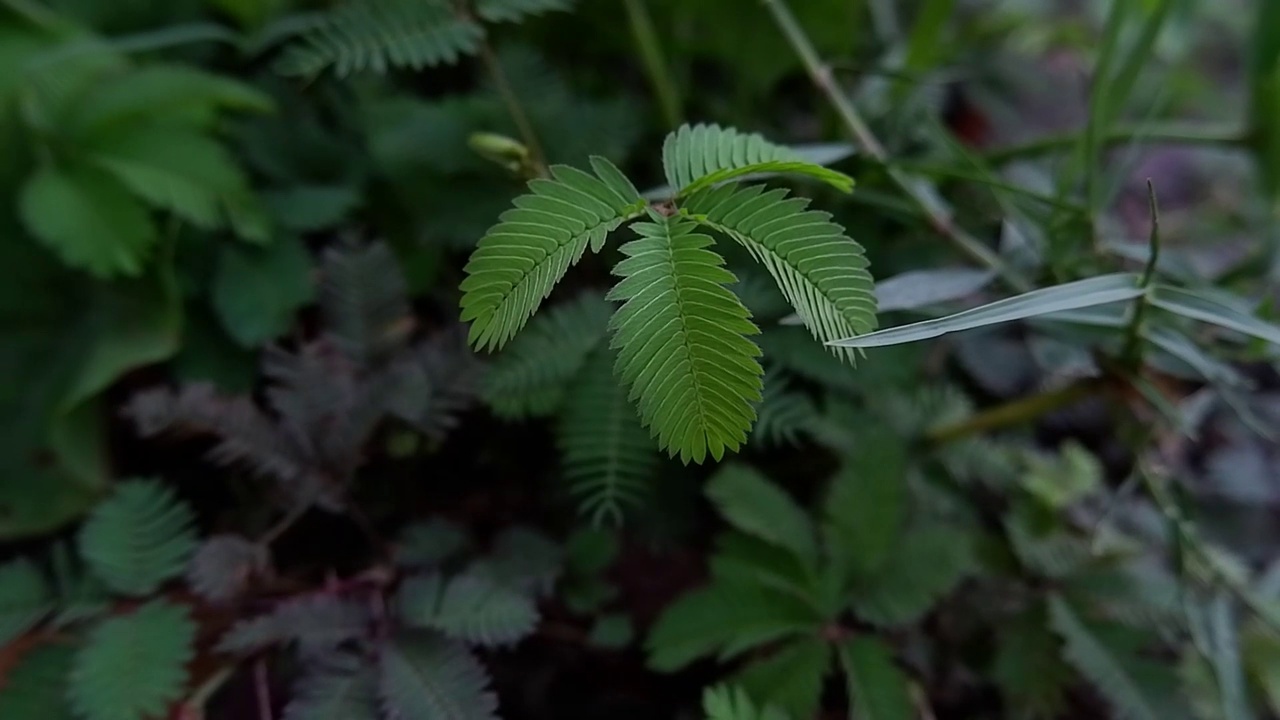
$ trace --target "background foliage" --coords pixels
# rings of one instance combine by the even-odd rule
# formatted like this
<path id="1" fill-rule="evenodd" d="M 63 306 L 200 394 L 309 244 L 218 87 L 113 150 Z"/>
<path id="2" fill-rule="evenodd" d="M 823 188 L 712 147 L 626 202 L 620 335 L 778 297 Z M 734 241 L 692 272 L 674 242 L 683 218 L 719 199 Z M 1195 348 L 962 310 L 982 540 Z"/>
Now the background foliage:
<path id="1" fill-rule="evenodd" d="M 682 718 L 722 720 L 1076 718 L 1247 720 L 1280 716 L 1280 528 L 1277 282 L 1280 252 L 1280 4 L 1264 0 L 866 0 L 335 0 L 0 0 L 0 267 L 0 542 L 0 717 L 80 720 Z"/>

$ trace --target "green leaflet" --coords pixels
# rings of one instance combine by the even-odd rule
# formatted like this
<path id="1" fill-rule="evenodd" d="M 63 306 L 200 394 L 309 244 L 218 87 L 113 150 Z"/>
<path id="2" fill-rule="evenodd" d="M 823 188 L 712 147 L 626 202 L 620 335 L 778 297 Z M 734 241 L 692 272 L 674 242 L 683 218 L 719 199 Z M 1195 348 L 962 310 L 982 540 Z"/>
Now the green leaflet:
<path id="1" fill-rule="evenodd" d="M 376 677 L 373 669 L 365 659 L 348 653 L 335 653 L 324 657 L 304 673 L 293 686 L 290 700 L 284 710 L 284 720 L 377 720 L 380 716 L 376 692 Z"/>
<path id="2" fill-rule="evenodd" d="M 589 244 L 598 252 L 607 234 L 640 213 L 645 203 L 612 165 L 600 158 L 592 158 L 596 176 L 567 166 L 555 166 L 551 170 L 554 179 L 536 179 L 529 182 L 531 193 L 516 198 L 514 208 L 503 213 L 501 220 L 482 238 L 465 269 L 467 277 L 462 283 L 462 321 L 471 323 L 469 341 L 475 348 L 500 349 L 521 329 L 572 264 L 579 260 Z"/>
<path id="3" fill-rule="evenodd" d="M 263 248 L 225 243 L 220 249 L 211 290 L 213 306 L 227 333 L 247 350 L 277 339 L 293 326 L 297 312 L 314 298 L 315 290 L 312 281 L 312 261 L 301 239 L 290 236 L 279 238 L 269 246 Z"/>
<path id="4" fill-rule="evenodd" d="M 68 679 L 75 654 L 75 647 L 63 644 L 45 644 L 25 653 L 13 668 L 7 671 L 5 684 L 0 690 L 0 717 L 9 718 L 48 720 L 72 720 L 73 716 L 66 699 L 68 691 Z"/>
<path id="5" fill-rule="evenodd" d="M 382 646 L 379 691 L 384 706 L 398 717 L 440 720 L 497 720 L 497 699 L 489 689 L 488 672 L 464 646 L 435 635 L 420 633 L 402 633 Z"/>
<path id="6" fill-rule="evenodd" d="M 694 223 L 677 218 L 663 218 L 653 212 L 652 221 L 633 225 L 639 237 L 620 248 L 626 257 L 613 271 L 622 279 L 607 297 L 625 302 L 609 323 L 614 335 L 612 346 L 618 349 L 618 373 L 631 387 L 630 398 L 637 399 L 642 419 L 670 455 L 701 463 L 708 455 L 717 460 L 741 446 L 755 418 L 754 403 L 760 401 L 763 370 L 756 359 L 761 351 L 745 336 L 759 333 L 744 306 L 725 286 L 734 280 L 720 257 L 707 249 L 713 239 L 697 232 Z"/>
<path id="7" fill-rule="evenodd" d="M 193 512 L 170 489 L 153 480 L 131 480 L 118 485 L 112 495 L 98 506 L 81 529 L 77 546 L 95 574 L 116 592 L 137 596 L 151 594 L 166 580 L 181 575 L 196 544 Z"/>
<path id="8" fill-rule="evenodd" d="M 560 448 L 564 475 L 571 493 L 578 499 L 580 512 L 588 517 L 594 526 L 609 522 L 621 524 L 625 509 L 639 504 L 646 492 L 658 459 L 653 441 L 644 428 L 625 390 L 614 374 L 615 354 L 602 347 L 589 357 L 567 400 L 557 431 L 557 443 Z"/>
<path id="9" fill-rule="evenodd" d="M 19 200 L 22 219 L 29 232 L 59 255 L 67 265 L 86 270 L 98 277 L 111 278 L 122 276 L 135 277 L 141 274 L 157 240 L 157 235 L 144 206 L 135 199 L 121 182 L 103 170 L 82 166 L 62 167 L 46 163 L 24 185 Z"/>
<path id="10" fill-rule="evenodd" d="M 817 559 L 817 546 L 812 525 L 807 514 L 787 493 L 748 465 L 730 464 L 720 469 L 708 483 L 706 493 L 726 520 L 740 530 L 790 551 L 803 561 L 813 564 Z"/>
<path id="11" fill-rule="evenodd" d="M 479 0 L 476 4 L 476 10 L 480 17 L 489 22 L 518 22 L 529 16 L 555 11 L 566 11 L 572 9 L 575 0 Z"/>
<path id="12" fill-rule="evenodd" d="M 800 154 L 788 147 L 769 142 L 760 135 L 714 125 L 699 124 L 695 126 L 684 125 L 666 137 L 663 148 L 663 163 L 668 184 L 683 197 L 725 181 L 763 173 L 788 173 L 805 175 L 828 183 L 845 192 L 852 190 L 853 178 L 804 159 Z"/>
<path id="13" fill-rule="evenodd" d="M 434 574 L 411 578 L 403 587 L 399 596 L 400 613 L 405 622 L 415 627 L 432 628 L 451 638 L 474 645 L 497 646 L 512 644 L 532 633 L 539 617 L 532 595 L 505 584 L 488 572 L 472 570 L 447 579 Z"/>
<path id="14" fill-rule="evenodd" d="M 76 656 L 69 686 L 69 699 L 78 716 L 86 720 L 133 720 L 161 716 L 171 703 L 179 699 L 187 680 L 187 665 L 194 653 L 196 627 L 185 609 L 162 601 L 154 601 L 129 614 L 110 618 L 96 627 Z"/>
<path id="15" fill-rule="evenodd" d="M 790 197 L 783 189 L 765 190 L 758 186 L 739 187 L 724 185 L 694 194 L 683 204 L 682 211 L 698 222 L 728 235 L 746 247 L 753 257 L 766 267 L 803 323 L 817 340 L 828 343 L 870 332 L 876 325 L 876 301 L 862 248 L 845 234 L 844 228 L 831 221 L 828 213 L 808 210 L 808 199 Z M 848 350 L 832 350 L 850 362 L 855 354 Z"/>
<path id="16" fill-rule="evenodd" d="M 703 696 L 703 710 L 708 720 L 787 720 L 788 716 L 775 705 L 757 706 L 740 686 L 719 685 L 705 690 Z"/>
<path id="17" fill-rule="evenodd" d="M 53 603 L 44 577 L 36 566 L 23 557 L 0 566 L 0 646 L 5 646 L 41 621 L 52 609 Z"/>
<path id="18" fill-rule="evenodd" d="M 330 68 L 340 77 L 362 71 L 384 73 L 393 68 L 421 68 L 456 63 L 461 57 L 477 52 L 485 30 L 473 20 L 460 16 L 449 3 L 442 0 L 371 0 L 367 2 L 346 3 L 318 17 L 312 26 L 302 33 L 301 39 L 288 46 L 276 68 L 283 74 L 313 77 Z"/>
<path id="19" fill-rule="evenodd" d="M 907 678 L 895 663 L 889 648 L 882 641 L 870 636 L 862 636 L 843 642 L 839 648 L 839 654 L 852 704 L 858 720 L 912 720 L 916 715 L 910 699 Z"/>
<path id="20" fill-rule="evenodd" d="M 737 675 L 737 682 L 754 698 L 765 704 L 774 704 L 795 718 L 812 718 L 818 709 L 823 682 L 829 668 L 831 659 L 831 647 L 820 638 L 800 639 L 783 647 L 767 658 L 750 664 Z"/>

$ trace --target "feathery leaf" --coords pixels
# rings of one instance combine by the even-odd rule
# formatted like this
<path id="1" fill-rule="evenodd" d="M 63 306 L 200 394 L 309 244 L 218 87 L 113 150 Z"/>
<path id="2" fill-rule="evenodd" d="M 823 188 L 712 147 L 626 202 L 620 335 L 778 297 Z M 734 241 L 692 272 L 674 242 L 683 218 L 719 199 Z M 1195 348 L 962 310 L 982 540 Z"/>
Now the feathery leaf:
<path id="1" fill-rule="evenodd" d="M 761 135 L 713 125 L 699 124 L 694 126 L 684 125 L 666 136 L 663 148 L 663 164 L 669 185 L 684 196 L 725 181 L 763 173 L 791 173 L 813 177 L 847 192 L 854 186 L 852 178 L 809 161 L 790 148 L 767 141 Z"/>
<path id="2" fill-rule="evenodd" d="M 548 414 L 558 409 L 572 380 L 578 377 L 588 358 L 605 336 L 613 308 L 600 293 L 587 292 L 547 309 L 531 320 L 528 327 L 493 361 L 483 379 L 482 395 L 497 415 L 512 419 Z"/>
<path id="3" fill-rule="evenodd" d="M 85 720 L 139 720 L 163 715 L 171 703 L 179 699 L 187 680 L 187 664 L 194 654 L 196 627 L 185 609 L 162 601 L 155 601 L 143 606 L 130 614 L 112 617 L 95 627 L 76 656 L 69 686 L 69 700 L 78 715 Z"/>
<path id="4" fill-rule="evenodd" d="M 192 511 L 173 491 L 154 480 L 131 480 L 118 485 L 112 495 L 95 509 L 78 534 L 78 546 L 81 554 L 93 570 L 111 589 L 124 594 L 140 596 L 152 593 L 165 581 L 182 573 L 188 558 L 196 545 Z"/>
<path id="5" fill-rule="evenodd" d="M 429 520 L 411 524 L 403 530 L 397 543 L 396 558 L 397 564 L 408 567 L 434 567 L 455 557 L 468 547 L 470 540 L 464 528 L 456 523 L 440 518 L 433 518 Z"/>
<path id="6" fill-rule="evenodd" d="M 343 4 L 318 18 L 299 40 L 287 47 L 277 67 L 285 75 L 315 76 L 331 67 L 339 77 L 366 70 L 382 73 L 394 68 L 418 69 L 457 62 L 460 57 L 476 53 L 485 31 L 478 23 L 458 15 L 447 0 L 363 0 Z"/>
<path id="7" fill-rule="evenodd" d="M 314 652 L 333 648 L 348 640 L 363 636 L 369 622 L 367 607 L 362 604 L 327 595 L 311 595 L 282 603 L 270 613 L 238 622 L 219 641 L 217 649 L 222 652 L 252 652 L 269 645 L 296 641 L 304 652 Z"/>
<path id="8" fill-rule="evenodd" d="M 518 22 L 529 16 L 555 11 L 566 11 L 572 8 L 574 0 L 479 0 L 476 5 L 476 12 L 483 19 L 489 22 Z"/>
<path id="9" fill-rule="evenodd" d="M 19 720 L 72 720 L 73 716 L 67 701 L 68 679 L 76 651 L 72 646 L 60 644 L 43 644 L 24 654 L 13 668 L 6 671 L 5 681 L 0 690 L 0 717 Z"/>
<path id="10" fill-rule="evenodd" d="M 321 285 L 319 299 L 326 332 L 346 355 L 362 366 L 374 364 L 384 359 L 401 343 L 403 322 L 410 314 L 405 281 L 395 257 L 387 246 L 379 243 L 361 247 L 337 247 L 326 250 L 323 256 Z"/>
<path id="11" fill-rule="evenodd" d="M 859 432 L 855 448 L 847 454 L 843 465 L 833 480 L 824 506 L 826 543 L 838 568 L 852 577 L 866 577 L 882 570 L 898 546 L 907 503 L 907 449 L 902 436 L 882 426 L 868 425 Z"/>
<path id="12" fill-rule="evenodd" d="M 502 582 L 480 567 L 445 580 L 435 574 L 410 578 L 402 588 L 397 599 L 401 618 L 412 627 L 434 629 L 451 638 L 471 645 L 492 646 L 510 645 L 524 638 L 534 630 L 538 619 L 537 609 L 531 596 Z"/>
<path id="13" fill-rule="evenodd" d="M 878 625 L 895 626 L 916 622 L 954 588 L 969 571 L 972 561 L 967 535 L 935 522 L 908 530 L 888 563 L 873 577 L 857 583 L 853 594 L 853 607 L 860 617 Z"/>
<path id="14" fill-rule="evenodd" d="M 591 355 L 568 401 L 559 425 L 557 438 L 566 480 L 570 483 L 570 492 L 578 498 L 580 510 L 595 526 L 608 522 L 620 525 L 625 507 L 639 504 L 656 467 L 658 458 L 652 439 L 644 429 L 634 407 L 628 400 L 625 389 L 614 375 L 614 354 L 602 348 Z"/>
<path id="15" fill-rule="evenodd" d="M 619 171 L 604 158 L 592 157 L 595 176 L 568 166 L 552 166 L 553 179 L 534 179 L 529 182 L 530 193 L 514 199 L 514 208 L 503 213 L 499 222 L 482 238 L 466 267 L 467 278 L 462 282 L 462 320 L 471 322 L 469 340 L 474 347 L 491 349 L 503 347 L 524 325 L 568 269 L 581 258 L 588 245 L 598 253 L 607 234 L 631 219 L 639 216 L 646 203 Z"/>
<path id="16" fill-rule="evenodd" d="M 693 222 L 651 214 L 652 221 L 633 225 L 640 237 L 620 248 L 626 257 L 613 270 L 621 279 L 608 298 L 625 301 L 609 323 L 614 335 L 611 346 L 619 350 L 618 372 L 631 388 L 630 397 L 637 400 L 644 423 L 669 455 L 701 463 L 709 455 L 719 461 L 727 450 L 735 451 L 742 445 L 755 417 L 754 403 L 760 401 L 763 371 L 758 362 L 759 348 L 746 337 L 759 332 L 739 300 L 724 286 L 735 279 L 723 266 L 723 259 L 708 249 L 712 238 L 697 232 Z"/>
<path id="17" fill-rule="evenodd" d="M 385 710 L 390 717 L 438 720 L 497 720 L 497 699 L 490 689 L 488 673 L 475 657 L 462 645 L 435 635 L 406 633 L 385 644 L 382 649 L 380 692 Z"/>
<path id="18" fill-rule="evenodd" d="M 764 265 L 813 337 L 824 343 L 870 332 L 877 324 L 874 285 L 862 247 L 846 235 L 843 227 L 831 221 L 831 214 L 808 209 L 809 200 L 790 196 L 784 189 L 766 190 L 759 186 L 724 185 L 694 193 L 682 206 L 681 211 L 701 224 L 724 233 L 743 245 L 757 261 Z M 833 352 L 851 362 L 855 355 L 850 349 L 837 349 Z"/>
<path id="19" fill-rule="evenodd" d="M 269 560 L 264 547 L 238 535 L 224 534 L 210 537 L 201 543 L 188 564 L 186 575 L 188 583 L 196 594 L 211 602 L 224 603 L 234 599 L 243 592 L 253 575 L 258 574 L 267 567 Z"/>
<path id="20" fill-rule="evenodd" d="M 349 653 L 334 653 L 320 658 L 300 676 L 294 685 L 292 695 L 284 711 L 284 720 L 377 720 L 379 716 L 376 677 L 369 661 Z"/>

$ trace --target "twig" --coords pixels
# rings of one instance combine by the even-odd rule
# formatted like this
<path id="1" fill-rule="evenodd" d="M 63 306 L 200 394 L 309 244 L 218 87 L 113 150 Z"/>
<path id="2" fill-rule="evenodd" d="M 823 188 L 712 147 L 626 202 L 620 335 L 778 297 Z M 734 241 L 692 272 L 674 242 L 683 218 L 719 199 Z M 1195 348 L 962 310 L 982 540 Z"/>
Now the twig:
<path id="1" fill-rule="evenodd" d="M 683 109 L 680 95 L 670 74 L 670 69 L 666 62 L 652 19 L 644 0 L 623 0 L 628 16 L 633 35 L 650 82 L 656 95 L 664 120 L 672 130 L 683 122 Z"/>
<path id="2" fill-rule="evenodd" d="M 255 693 L 258 705 L 259 720 L 273 720 L 271 697 L 266 662 L 262 658 L 255 662 L 254 671 Z"/>
<path id="3" fill-rule="evenodd" d="M 178 709 L 177 716 L 178 720 L 202 720 L 205 716 L 205 708 L 212 696 L 227 683 L 234 674 L 237 665 L 233 663 L 221 667 L 201 683 L 181 704 Z"/>
<path id="4" fill-rule="evenodd" d="M 532 124 L 523 106 L 511 86 L 506 74 L 487 40 L 481 40 L 480 53 L 492 81 L 495 87 L 531 156 L 532 164 L 539 174 L 545 175 L 545 155 Z"/>
<path id="5" fill-rule="evenodd" d="M 1126 331 L 1126 337 L 1121 356 L 1122 361 L 1132 371 L 1136 372 L 1141 368 L 1144 345 L 1142 341 L 1146 310 L 1149 296 L 1145 293 L 1135 298 L 1133 313 Z M 1149 256 L 1139 285 L 1145 289 L 1149 288 L 1154 279 L 1160 251 L 1159 216 L 1158 203 L 1152 180 L 1148 177 L 1147 182 L 1151 223 L 1149 238 Z"/>
<path id="6" fill-rule="evenodd" d="M 258 538 L 257 543 L 265 548 L 276 540 L 294 524 L 310 509 L 310 505 L 305 503 L 300 503 L 294 507 L 274 525 Z"/>
<path id="7" fill-rule="evenodd" d="M 785 0 L 761 0 L 772 15 L 775 22 L 801 60 L 816 87 L 823 93 L 836 112 L 847 131 L 868 156 L 882 164 L 890 178 L 911 200 L 925 216 L 933 230 L 975 261 L 995 271 L 1010 287 L 1019 292 L 1029 291 L 1032 287 L 1022 276 L 982 242 L 955 225 L 946 209 L 911 177 L 889 163 L 888 153 L 837 84 L 830 68 L 820 58 L 811 40 L 798 23 Z"/>
<path id="8" fill-rule="evenodd" d="M 1058 389 L 1040 393 L 987 409 L 959 422 L 934 428 L 926 433 L 925 440 L 932 445 L 940 445 L 976 434 L 1027 422 L 1088 397 L 1107 385 L 1103 378 L 1084 378 Z"/>
<path id="9" fill-rule="evenodd" d="M 1191 125 L 1170 124 L 1146 127 L 1140 126 L 1124 126 L 1113 128 L 1096 140 L 1102 150 L 1113 146 L 1141 143 L 1150 144 L 1176 144 L 1233 147 L 1245 147 L 1249 140 L 1249 135 L 1236 126 L 1218 125 Z M 1021 144 L 991 150 L 985 154 L 986 160 L 995 165 L 1067 151 L 1077 146 L 1080 142 L 1079 133 L 1074 132 L 1047 136 Z"/>

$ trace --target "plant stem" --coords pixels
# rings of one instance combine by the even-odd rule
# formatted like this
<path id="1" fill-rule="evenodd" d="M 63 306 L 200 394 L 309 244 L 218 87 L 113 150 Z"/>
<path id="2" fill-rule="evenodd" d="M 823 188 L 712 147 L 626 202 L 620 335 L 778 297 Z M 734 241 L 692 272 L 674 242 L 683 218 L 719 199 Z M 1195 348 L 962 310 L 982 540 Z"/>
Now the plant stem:
<path id="1" fill-rule="evenodd" d="M 1088 378 L 1077 381 L 1058 389 L 1040 393 L 987 409 L 959 422 L 934 428 L 926 433 L 925 440 L 932 445 L 940 445 L 969 436 L 1030 421 L 1050 412 L 1064 407 L 1092 395 L 1104 385 L 1100 378 Z"/>
<path id="2" fill-rule="evenodd" d="M 490 44 L 486 40 L 481 42 L 480 53 L 495 87 L 531 156 L 533 164 L 541 174 L 545 174 L 545 156 L 533 126 L 523 106 L 515 93 Z"/>
<path id="3" fill-rule="evenodd" d="M 1127 328 L 1126 337 L 1121 356 L 1122 360 L 1131 371 L 1136 372 L 1142 367 L 1143 333 L 1147 304 L 1147 294 L 1143 293 L 1135 301 L 1133 315 Z M 1141 287 L 1145 289 L 1149 288 L 1154 278 L 1160 250 L 1159 221 L 1158 203 L 1152 180 L 1147 178 L 1151 224 L 1149 239 L 1149 256 L 1141 280 Z"/>
<path id="4" fill-rule="evenodd" d="M 1234 147 L 1244 147 L 1249 141 L 1248 133 L 1242 131 L 1236 126 L 1218 125 L 1169 124 L 1148 126 L 1121 126 L 1111 129 L 1096 140 L 1102 148 L 1135 143 L 1158 144 L 1177 144 Z M 985 155 L 989 163 L 996 165 L 1069 150 L 1079 145 L 1079 133 L 1072 132 L 1047 136 L 1021 144 L 992 150 Z"/>
<path id="5" fill-rule="evenodd" d="M 1030 284 L 986 245 L 954 224 L 948 212 L 928 190 L 918 185 L 916 180 L 889 163 L 888 153 L 837 84 L 830 68 L 820 58 L 812 42 L 796 20 L 785 0 L 761 0 L 772 15 L 775 22 L 801 60 L 816 87 L 825 95 L 848 132 L 869 156 L 884 166 L 887 174 L 923 213 L 933 230 L 949 241 L 970 258 L 996 272 L 1014 290 L 1024 292 L 1031 289 Z"/>
<path id="6" fill-rule="evenodd" d="M 657 97 L 664 120 L 669 128 L 673 129 L 683 123 L 683 111 L 681 97 L 671 76 L 669 67 L 666 62 L 652 19 L 644 0 L 623 0 L 628 16 L 633 35 L 650 82 Z"/>

